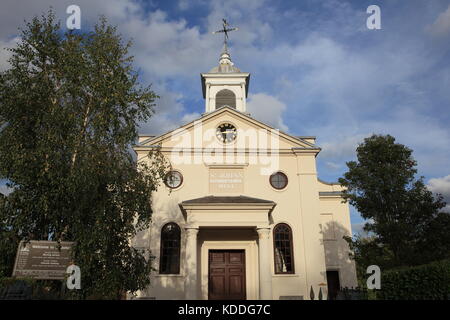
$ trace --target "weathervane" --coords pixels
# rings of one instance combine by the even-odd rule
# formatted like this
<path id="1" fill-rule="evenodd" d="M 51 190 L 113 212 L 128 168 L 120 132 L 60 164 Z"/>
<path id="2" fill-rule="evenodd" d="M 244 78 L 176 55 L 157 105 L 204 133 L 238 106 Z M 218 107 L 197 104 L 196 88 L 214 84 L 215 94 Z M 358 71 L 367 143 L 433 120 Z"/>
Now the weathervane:
<path id="1" fill-rule="evenodd" d="M 222 19 L 223 23 L 223 28 L 220 30 L 212 32 L 212 34 L 223 33 L 224 33 L 224 44 L 225 48 L 227 48 L 228 32 L 233 31 L 239 30 L 238 29 L 237 27 L 233 28 L 230 28 L 229 25 L 225 19 Z"/>

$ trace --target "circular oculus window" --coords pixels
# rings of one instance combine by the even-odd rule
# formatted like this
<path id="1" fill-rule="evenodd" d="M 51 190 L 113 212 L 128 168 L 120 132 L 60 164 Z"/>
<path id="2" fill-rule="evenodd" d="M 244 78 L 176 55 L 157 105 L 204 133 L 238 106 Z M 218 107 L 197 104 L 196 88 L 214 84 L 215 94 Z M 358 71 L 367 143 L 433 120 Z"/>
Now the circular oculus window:
<path id="1" fill-rule="evenodd" d="M 288 183 L 288 179 L 286 175 L 284 173 L 280 172 L 275 172 L 277 173 L 272 174 L 269 179 L 272 187 L 278 190 L 284 189 L 287 185 Z"/>
<path id="2" fill-rule="evenodd" d="M 170 171 L 166 174 L 164 182 L 165 182 L 166 186 L 167 186 L 172 189 L 177 188 L 181 185 L 183 181 L 183 177 L 181 173 L 178 171 L 172 170 L 174 171 Z"/>
<path id="3" fill-rule="evenodd" d="M 229 123 L 222 123 L 217 127 L 216 132 L 216 137 L 223 143 L 229 143 L 235 140 L 237 135 L 237 130 L 235 126 Z"/>

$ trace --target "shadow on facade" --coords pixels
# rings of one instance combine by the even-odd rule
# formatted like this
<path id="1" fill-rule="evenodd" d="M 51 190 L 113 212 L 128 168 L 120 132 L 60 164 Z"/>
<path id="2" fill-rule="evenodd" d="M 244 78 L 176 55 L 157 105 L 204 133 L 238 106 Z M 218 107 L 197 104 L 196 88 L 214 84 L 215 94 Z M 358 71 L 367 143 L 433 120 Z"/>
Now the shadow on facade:
<path id="1" fill-rule="evenodd" d="M 139 292 L 135 299 L 150 299 L 177 300 L 185 298 L 184 288 L 186 263 L 187 259 L 185 249 L 186 237 L 184 228 L 185 226 L 185 220 L 178 205 L 178 199 L 171 197 L 168 202 L 162 203 L 154 202 L 153 205 L 154 210 L 149 228 L 140 231 L 132 241 L 132 245 L 136 248 L 145 250 L 148 258 L 152 257 L 152 266 L 153 270 L 150 275 L 150 284 L 148 288 Z M 171 222 L 177 223 L 181 230 L 180 263 L 180 270 L 179 274 L 163 275 L 159 274 L 161 229 L 166 224 Z M 195 266 L 189 266 L 190 268 Z"/>
<path id="2" fill-rule="evenodd" d="M 322 231 L 321 229 L 322 237 L 320 240 L 324 247 L 325 253 L 326 267 L 327 271 L 338 271 L 339 275 L 339 281 L 340 287 L 347 287 L 349 288 L 357 286 L 356 271 L 354 261 L 350 259 L 349 255 L 350 251 L 348 243 L 342 238 L 345 236 L 351 236 L 350 231 L 343 225 L 335 221 L 331 221 L 322 226 Z M 327 276 L 325 273 L 324 275 L 325 279 Z"/>

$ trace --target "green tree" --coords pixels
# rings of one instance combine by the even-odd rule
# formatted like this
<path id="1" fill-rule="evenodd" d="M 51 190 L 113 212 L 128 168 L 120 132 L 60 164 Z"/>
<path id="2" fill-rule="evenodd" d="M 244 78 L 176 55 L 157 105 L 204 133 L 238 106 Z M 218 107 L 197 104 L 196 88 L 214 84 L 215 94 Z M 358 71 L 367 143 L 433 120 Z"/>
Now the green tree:
<path id="1" fill-rule="evenodd" d="M 363 229 L 372 235 L 365 239 L 358 237 L 354 239 L 346 238 L 354 252 L 354 258 L 364 270 L 367 265 L 374 264 L 387 268 L 403 265 L 415 265 L 449 256 L 450 244 L 446 235 L 450 226 L 448 214 L 439 212 L 445 205 L 440 195 L 435 196 L 426 187 L 422 177 L 415 179 L 417 162 L 412 158 L 412 150 L 405 146 L 395 142 L 395 138 L 389 135 L 374 135 L 367 138 L 357 148 L 357 161 L 347 162 L 348 170 L 339 181 L 346 189 L 343 197 L 360 212 L 362 217 L 368 220 Z"/>
<path id="2" fill-rule="evenodd" d="M 15 233 L 11 229 L 4 225 L 5 224 L 0 223 L 0 279 L 11 276 L 12 269 L 14 262 L 15 254 L 17 247 L 18 240 Z M 1 210 L 6 200 L 6 196 L 0 193 L 0 217 L 2 217 Z"/>
<path id="3" fill-rule="evenodd" d="M 11 68 L 0 74 L 0 179 L 7 179 L 13 191 L 1 202 L 0 221 L 1 238 L 0 252 L 11 252 L 10 242 L 14 241 L 14 249 L 20 239 L 27 239 L 77 241 L 73 254 L 74 262 L 81 267 L 82 285 L 80 297 L 98 297 L 115 298 L 125 291 L 137 291 L 149 284 L 150 260 L 147 254 L 132 247 L 129 240 L 140 230 L 147 228 L 151 218 L 151 193 L 156 190 L 168 167 L 167 162 L 160 152 L 149 153 L 149 165 L 137 165 L 130 153 L 130 145 L 137 139 L 137 124 L 152 116 L 156 94 L 138 83 L 138 74 L 132 69 L 133 57 L 129 55 L 130 42 L 124 43 L 117 31 L 102 17 L 92 32 L 64 31 L 51 11 L 40 18 L 36 17 L 22 30 L 21 41 L 12 51 L 12 56 L 9 61 Z M 12 265 L 1 267 L 11 271 Z"/>

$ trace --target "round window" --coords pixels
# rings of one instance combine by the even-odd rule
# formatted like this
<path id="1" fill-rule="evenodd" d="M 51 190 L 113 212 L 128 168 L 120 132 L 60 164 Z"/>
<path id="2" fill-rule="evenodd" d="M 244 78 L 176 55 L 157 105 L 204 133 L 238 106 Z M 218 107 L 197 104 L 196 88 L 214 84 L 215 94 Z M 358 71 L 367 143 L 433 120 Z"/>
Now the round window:
<path id="1" fill-rule="evenodd" d="M 283 189 L 287 186 L 288 182 L 288 178 L 287 177 L 284 173 L 280 172 L 276 172 L 270 176 L 270 183 L 273 188 L 278 189 L 278 190 Z"/>
<path id="2" fill-rule="evenodd" d="M 167 173 L 165 177 L 165 184 L 172 189 L 177 188 L 182 184 L 183 178 L 182 174 L 180 172 L 176 171 L 171 171 Z"/>

